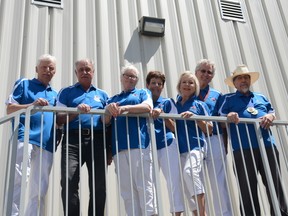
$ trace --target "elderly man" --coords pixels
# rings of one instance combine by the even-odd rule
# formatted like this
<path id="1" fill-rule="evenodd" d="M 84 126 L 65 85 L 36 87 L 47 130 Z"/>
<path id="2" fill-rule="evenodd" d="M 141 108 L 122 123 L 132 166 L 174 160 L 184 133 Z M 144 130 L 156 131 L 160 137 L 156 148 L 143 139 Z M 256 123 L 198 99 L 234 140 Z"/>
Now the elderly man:
<path id="1" fill-rule="evenodd" d="M 152 159 L 149 136 L 147 128 L 147 123 L 145 118 L 118 116 L 124 113 L 134 113 L 132 114 L 148 113 L 152 110 L 153 104 L 150 91 L 146 89 L 137 89 L 136 85 L 138 81 L 139 71 L 134 65 L 128 65 L 122 68 L 120 77 L 123 89 L 123 91 L 109 99 L 106 108 L 106 123 L 113 117 L 112 121 L 113 131 L 113 139 L 112 148 L 115 166 L 120 185 L 121 195 L 124 201 L 126 212 L 128 216 L 137 215 L 147 215 L 147 216 L 156 214 L 155 197 L 155 190 L 152 175 Z"/>
<path id="2" fill-rule="evenodd" d="M 260 209 L 257 191 L 257 187 L 258 183 L 257 178 L 257 174 L 260 173 L 265 186 L 268 187 L 262 159 L 259 147 L 258 138 L 255 130 L 254 125 L 248 124 L 248 132 L 247 134 L 245 124 L 239 124 L 239 118 L 243 118 L 260 119 L 261 134 L 263 139 L 272 177 L 277 195 L 279 203 L 276 207 L 280 209 L 282 215 L 288 215 L 288 209 L 283 196 L 283 192 L 280 181 L 280 174 L 277 169 L 280 165 L 278 151 L 273 137 L 269 128 L 275 118 L 275 112 L 272 106 L 266 97 L 262 94 L 250 91 L 250 87 L 259 77 L 259 72 L 250 72 L 246 65 L 239 65 L 233 72 L 231 76 L 225 79 L 226 84 L 231 87 L 234 87 L 238 90 L 234 93 L 226 95 L 223 103 L 219 111 L 222 116 L 227 116 L 227 120 L 232 123 L 229 124 L 232 144 L 237 176 L 240 188 L 241 197 L 243 205 L 241 209 L 243 215 L 260 215 Z M 270 215 L 275 215 L 276 211 L 273 207 L 269 189 L 266 188 L 271 210 Z M 238 135 L 237 128 L 240 130 Z"/>
<path id="3" fill-rule="evenodd" d="M 212 192 L 214 208 L 215 209 L 209 208 L 215 215 L 219 215 L 228 216 L 232 215 L 231 207 L 228 190 L 226 177 L 225 176 L 225 171 L 226 157 L 225 148 L 222 136 L 222 132 L 221 127 L 217 127 L 216 123 L 214 122 L 213 130 L 213 134 L 206 138 L 207 142 L 207 156 L 206 161 Z M 215 70 L 216 70 L 214 62 L 207 59 L 201 59 L 197 64 L 195 70 L 195 74 L 198 79 L 200 86 L 200 91 L 198 99 L 206 103 L 209 109 L 209 115 L 216 115 L 218 112 L 218 105 L 222 96 L 220 92 L 211 87 L 209 84 L 212 80 L 215 74 Z M 221 134 L 218 137 L 218 131 Z"/>
<path id="4" fill-rule="evenodd" d="M 49 177 L 53 160 L 53 150 L 56 148 L 53 145 L 53 112 L 37 112 L 31 116 L 29 130 L 28 159 L 28 174 L 24 174 L 22 169 L 24 144 L 25 115 L 21 115 L 18 133 L 18 141 L 15 171 L 14 189 L 13 198 L 12 215 L 19 215 L 20 206 L 21 184 L 21 178 L 29 174 L 30 169 L 29 186 L 28 205 L 25 212 L 25 215 L 44 215 L 44 199 L 48 189 Z M 6 102 L 8 114 L 18 110 L 27 108 L 30 106 L 54 106 L 57 94 L 56 90 L 53 90 L 49 83 L 56 72 L 56 58 L 48 54 L 45 54 L 39 57 L 36 70 L 38 77 L 31 80 L 27 79 L 20 79 L 15 83 L 13 91 Z M 40 200 L 38 199 L 40 195 Z"/>
<path id="5" fill-rule="evenodd" d="M 106 196 L 105 173 L 106 168 L 104 151 L 105 147 L 103 126 L 100 115 L 94 115 L 91 119 L 91 114 L 87 114 L 92 109 L 104 109 L 108 96 L 106 92 L 96 87 L 91 83 L 94 75 L 94 64 L 92 60 L 88 59 L 82 59 L 75 62 L 75 73 L 78 79 L 77 83 L 61 90 L 58 95 L 57 102 L 57 106 L 66 107 L 77 107 L 80 113 L 68 114 L 69 122 L 66 122 L 67 114 L 61 113 L 57 114 L 57 124 L 65 124 L 64 127 L 69 130 L 68 134 L 65 133 L 62 144 L 61 174 L 62 199 L 65 215 L 67 212 L 69 216 L 75 215 L 81 215 L 78 187 L 80 176 L 80 168 L 85 162 L 88 170 L 90 195 L 88 215 L 104 216 L 104 212 Z"/>

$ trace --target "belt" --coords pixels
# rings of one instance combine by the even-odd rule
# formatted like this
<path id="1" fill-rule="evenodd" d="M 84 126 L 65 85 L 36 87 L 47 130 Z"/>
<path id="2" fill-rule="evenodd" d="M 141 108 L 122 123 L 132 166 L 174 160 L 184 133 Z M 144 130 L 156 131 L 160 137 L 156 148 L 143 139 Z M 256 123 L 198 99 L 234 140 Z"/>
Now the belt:
<path id="1" fill-rule="evenodd" d="M 103 134 L 103 130 L 94 130 L 92 131 L 91 129 L 85 128 L 80 130 L 78 129 L 71 129 L 70 128 L 69 133 L 75 134 L 79 134 L 80 131 L 81 135 L 86 136 L 88 136 L 92 134 L 93 131 L 93 134 Z"/>

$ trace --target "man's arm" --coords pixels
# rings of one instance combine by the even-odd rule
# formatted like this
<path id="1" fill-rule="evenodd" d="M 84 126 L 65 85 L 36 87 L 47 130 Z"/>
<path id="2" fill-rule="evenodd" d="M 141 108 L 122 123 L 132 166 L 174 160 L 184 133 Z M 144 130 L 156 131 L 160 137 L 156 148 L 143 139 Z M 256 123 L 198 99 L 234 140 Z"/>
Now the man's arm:
<path id="1" fill-rule="evenodd" d="M 19 110 L 28 108 L 30 106 L 45 106 L 49 105 L 49 104 L 47 100 L 42 98 L 38 98 L 38 99 L 33 102 L 34 103 L 27 104 L 23 104 L 11 103 L 7 105 L 6 110 L 7 114 L 9 114 L 15 112 Z"/>

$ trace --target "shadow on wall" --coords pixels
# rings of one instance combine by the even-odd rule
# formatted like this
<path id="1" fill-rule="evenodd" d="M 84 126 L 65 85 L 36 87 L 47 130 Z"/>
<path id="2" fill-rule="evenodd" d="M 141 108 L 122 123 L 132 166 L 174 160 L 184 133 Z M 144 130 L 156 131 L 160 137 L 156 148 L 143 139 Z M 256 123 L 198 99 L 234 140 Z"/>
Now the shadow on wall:
<path id="1" fill-rule="evenodd" d="M 155 54 L 157 50 L 158 50 L 161 43 L 161 37 L 154 37 L 144 36 L 140 34 L 139 35 L 138 29 L 137 27 L 134 31 L 126 50 L 124 54 L 124 59 L 129 62 L 132 63 L 140 63 L 140 62 L 144 65 L 146 65 Z"/>

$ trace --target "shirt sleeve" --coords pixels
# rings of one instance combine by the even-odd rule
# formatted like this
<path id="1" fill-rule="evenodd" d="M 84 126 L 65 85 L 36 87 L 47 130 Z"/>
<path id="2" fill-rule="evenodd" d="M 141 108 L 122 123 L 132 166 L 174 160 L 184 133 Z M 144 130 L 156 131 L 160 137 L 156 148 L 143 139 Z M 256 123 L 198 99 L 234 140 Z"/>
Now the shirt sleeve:
<path id="1" fill-rule="evenodd" d="M 57 96 L 56 105 L 56 106 L 61 107 L 67 107 L 67 103 L 65 103 L 65 89 L 61 89 Z"/>
<path id="2" fill-rule="evenodd" d="M 143 89 L 141 96 L 141 97 L 142 102 L 140 103 L 148 104 L 152 110 L 153 108 L 153 101 L 152 99 L 150 90 L 146 89 Z"/>
<path id="3" fill-rule="evenodd" d="M 11 94 L 8 97 L 8 98 L 5 103 L 6 105 L 11 104 L 20 104 L 21 102 L 22 97 L 23 97 L 24 88 L 23 84 L 25 83 L 21 80 L 19 80 L 15 82 L 14 87 Z"/>

